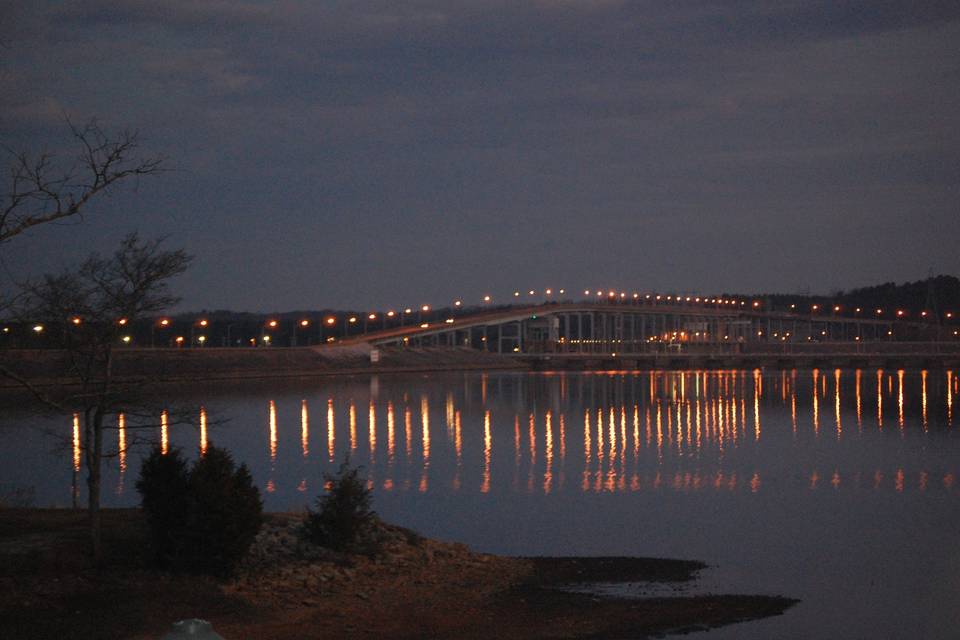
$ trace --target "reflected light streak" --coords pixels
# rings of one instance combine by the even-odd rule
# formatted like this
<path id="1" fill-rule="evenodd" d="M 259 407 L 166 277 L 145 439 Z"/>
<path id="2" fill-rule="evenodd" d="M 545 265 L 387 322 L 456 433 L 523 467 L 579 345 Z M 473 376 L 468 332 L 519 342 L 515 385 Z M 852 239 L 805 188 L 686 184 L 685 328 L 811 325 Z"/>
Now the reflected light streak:
<path id="1" fill-rule="evenodd" d="M 373 400 L 370 400 L 368 408 L 369 452 L 371 466 L 374 463 L 377 444 L 376 408 Z"/>
<path id="2" fill-rule="evenodd" d="M 309 424 L 308 409 L 306 400 L 302 398 L 301 405 L 301 440 L 302 454 L 304 458 L 307 458 L 309 454 Z"/>
<path id="3" fill-rule="evenodd" d="M 927 400 L 927 381 L 928 371 L 923 369 L 921 373 L 922 387 L 921 403 L 922 405 L 922 425 L 925 433 L 928 429 Z"/>
<path id="4" fill-rule="evenodd" d="M 553 442 L 552 413 L 548 409 L 545 416 L 545 462 L 546 466 L 544 476 L 544 493 L 548 494 L 552 491 L 553 469 Z"/>
<path id="5" fill-rule="evenodd" d="M 484 414 L 484 470 L 480 489 L 481 493 L 487 493 L 490 491 L 491 469 L 492 443 L 490 410 L 486 410 Z"/>
<path id="6" fill-rule="evenodd" d="M 904 395 L 903 390 L 904 374 L 904 370 L 900 369 L 897 373 L 898 379 L 898 424 L 903 432 L 904 424 Z"/>
<path id="7" fill-rule="evenodd" d="M 862 429 L 862 419 L 861 388 L 861 383 L 862 371 L 858 368 L 855 373 L 856 395 L 856 408 L 858 429 Z"/>
<path id="8" fill-rule="evenodd" d="M 608 437 L 610 445 L 609 446 L 609 459 L 611 467 L 618 457 L 617 442 L 617 435 L 615 421 L 615 410 L 610 406 L 608 414 Z"/>
<path id="9" fill-rule="evenodd" d="M 662 428 L 662 410 L 660 401 L 658 398 L 656 406 L 656 430 L 657 446 L 658 458 L 662 460 L 663 433 Z"/>
<path id="10" fill-rule="evenodd" d="M 201 456 L 206 455 L 209 446 L 208 431 L 207 414 L 205 407 L 201 406 L 199 419 L 200 421 L 200 452 Z"/>
<path id="11" fill-rule="evenodd" d="M 75 472 L 80 470 L 81 462 L 80 428 L 79 413 L 73 413 L 72 430 L 73 469 Z"/>
<path id="12" fill-rule="evenodd" d="M 882 390 L 883 370 L 881 369 L 877 371 L 877 414 L 878 428 L 882 430 L 883 426 L 883 397 Z"/>
<path id="13" fill-rule="evenodd" d="M 528 417 L 529 458 L 529 466 L 527 491 L 532 493 L 533 489 L 534 473 L 536 462 L 536 447 L 535 424 L 535 417 L 534 413 L 530 413 Z"/>
<path id="14" fill-rule="evenodd" d="M 408 463 L 412 460 L 412 411 L 409 406 L 405 406 L 404 413 L 405 443 L 405 452 Z"/>
<path id="15" fill-rule="evenodd" d="M 168 414 L 166 410 L 163 410 L 161 414 L 161 451 L 162 455 L 167 455 L 169 451 L 169 435 Z"/>
<path id="16" fill-rule="evenodd" d="M 269 400 L 269 446 L 271 463 L 275 461 L 277 456 L 277 420 L 275 404 L 273 400 Z"/>
<path id="17" fill-rule="evenodd" d="M 357 451 L 357 433 L 356 410 L 355 404 L 352 400 L 349 405 L 349 431 L 350 447 L 351 457 Z"/>
<path id="18" fill-rule="evenodd" d="M 760 439 L 761 430 L 760 415 L 759 401 L 762 390 L 762 381 L 759 370 L 756 370 L 754 376 L 754 415 L 755 437 L 755 442 Z"/>
<path id="19" fill-rule="evenodd" d="M 562 412 L 560 415 L 559 422 L 560 434 L 559 432 L 560 446 L 560 453 L 561 463 L 565 460 L 566 452 L 566 448 L 565 441 L 566 443 L 565 426 L 565 416 Z"/>
<path id="20" fill-rule="evenodd" d="M 952 379 L 953 372 L 949 370 L 946 372 L 947 384 L 947 407 L 948 425 L 952 427 L 952 410 L 953 402 Z"/>
<path id="21" fill-rule="evenodd" d="M 795 438 L 797 431 L 797 420 L 796 397 L 796 392 L 795 387 L 791 387 L 791 417 L 792 431 Z"/>
<path id="22" fill-rule="evenodd" d="M 454 489 L 459 490 L 461 482 L 462 456 L 462 432 L 461 413 L 459 409 L 454 412 L 454 440 L 456 460 L 456 472 L 454 480 Z"/>
<path id="23" fill-rule="evenodd" d="M 815 437 L 818 437 L 820 424 L 819 421 L 819 399 L 818 390 L 819 388 L 818 384 L 819 370 L 814 368 L 812 375 L 813 379 L 813 420 Z"/>
<path id="24" fill-rule="evenodd" d="M 840 440 L 842 435 L 841 412 L 840 387 L 841 379 L 841 370 L 836 368 L 834 373 L 835 385 L 835 415 L 837 439 Z"/>
<path id="25" fill-rule="evenodd" d="M 126 423 L 125 414 L 121 413 L 117 416 L 118 422 L 118 452 L 119 468 L 121 476 L 121 488 L 122 486 L 122 476 L 125 472 L 127 467 L 126 461 L 127 453 L 126 430 Z"/>
<path id="26" fill-rule="evenodd" d="M 584 426 L 583 430 L 584 436 L 584 466 L 582 486 L 583 491 L 589 490 L 589 477 L 592 460 L 591 413 L 589 408 L 584 410 Z"/>
<path id="27" fill-rule="evenodd" d="M 566 450 L 565 443 L 566 439 L 565 432 L 565 415 L 561 412 L 559 419 L 559 430 L 560 452 L 560 465 L 559 486 L 562 491 L 565 483 L 565 456 Z"/>
<path id="28" fill-rule="evenodd" d="M 328 461 L 333 462 L 335 458 L 335 419 L 334 406 L 332 398 L 328 398 L 327 407 L 327 445 Z"/>
<path id="29" fill-rule="evenodd" d="M 421 477 L 419 487 L 419 492 L 426 492 L 428 488 L 428 473 L 430 465 L 431 443 L 430 430 L 429 403 L 426 395 L 421 395 L 421 415 L 422 437 L 422 460 L 423 464 Z"/>
<path id="30" fill-rule="evenodd" d="M 396 449 L 395 416 L 395 410 L 392 401 L 388 401 L 387 406 L 387 436 L 388 440 L 387 444 L 388 456 L 388 464 L 392 465 L 395 461 Z"/>

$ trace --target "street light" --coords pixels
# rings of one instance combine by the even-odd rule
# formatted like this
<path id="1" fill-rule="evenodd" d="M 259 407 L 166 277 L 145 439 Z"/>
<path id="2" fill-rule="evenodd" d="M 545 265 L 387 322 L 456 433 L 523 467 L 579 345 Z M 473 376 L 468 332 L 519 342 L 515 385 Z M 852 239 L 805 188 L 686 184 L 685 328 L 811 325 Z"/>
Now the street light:
<path id="1" fill-rule="evenodd" d="M 151 332 L 150 345 L 152 349 L 155 345 L 155 330 L 158 324 L 162 330 L 170 325 L 170 320 L 167 318 L 161 318 L 156 322 L 151 324 Z"/>

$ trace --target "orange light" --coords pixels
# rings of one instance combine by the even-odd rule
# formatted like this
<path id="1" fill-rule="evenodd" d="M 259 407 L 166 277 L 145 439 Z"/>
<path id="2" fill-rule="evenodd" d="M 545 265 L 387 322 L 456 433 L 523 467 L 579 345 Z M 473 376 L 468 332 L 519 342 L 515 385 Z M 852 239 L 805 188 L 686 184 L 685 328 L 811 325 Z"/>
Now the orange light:
<path id="1" fill-rule="evenodd" d="M 758 301 L 754 301 L 752 306 L 756 308 L 760 306 L 760 303 Z"/>
<path id="2" fill-rule="evenodd" d="M 310 324 L 309 320 L 308 320 L 305 319 L 300 321 L 300 326 L 305 327 L 309 325 Z"/>
<path id="3" fill-rule="evenodd" d="M 428 305 L 424 305 L 421 307 L 421 311 L 426 312 L 430 310 L 430 306 Z"/>
<path id="4" fill-rule="evenodd" d="M 882 314 L 882 310 L 878 308 L 877 310 L 876 308 L 876 314 L 878 315 Z"/>
<path id="5" fill-rule="evenodd" d="M 206 327 L 208 324 L 208 320 L 204 319 L 201 319 L 198 324 L 202 327 Z"/>
<path id="6" fill-rule="evenodd" d="M 74 316 L 76 317 L 71 318 L 71 323 L 75 325 L 79 325 L 82 322 L 80 317 Z"/>
<path id="7" fill-rule="evenodd" d="M 897 316 L 903 316 L 905 312 L 902 310 L 897 310 Z"/>
<path id="8" fill-rule="evenodd" d="M 835 305 L 833 309 L 835 313 L 836 312 L 839 312 L 841 308 L 840 307 L 839 305 Z"/>
<path id="9" fill-rule="evenodd" d="M 266 324 L 271 328 L 276 328 L 278 325 L 278 321 L 276 320 L 271 320 Z"/>
<path id="10" fill-rule="evenodd" d="M 355 316 L 352 316 L 348 319 L 349 323 L 356 323 L 357 319 Z"/>
<path id="11" fill-rule="evenodd" d="M 486 295 L 483 297 L 483 301 L 486 302 L 490 302 L 491 298 L 491 296 L 490 295 Z"/>
<path id="12" fill-rule="evenodd" d="M 456 300 L 454 303 L 454 306 L 459 307 L 463 304 L 462 303 L 460 300 Z"/>
<path id="13" fill-rule="evenodd" d="M 815 304 L 811 306 L 813 311 L 817 311 L 819 309 L 819 305 Z"/>
<path id="14" fill-rule="evenodd" d="M 32 330 L 38 334 L 43 332 L 44 331 L 44 327 L 42 324 L 38 324 L 33 327 Z"/>
<path id="15" fill-rule="evenodd" d="M 429 324 L 427 323 L 423 323 L 419 326 L 422 328 L 428 328 L 429 326 Z"/>
<path id="16" fill-rule="evenodd" d="M 126 318 L 121 318 L 117 321 L 119 325 L 123 326 L 127 324 L 128 323 L 128 319 Z"/>
<path id="17" fill-rule="evenodd" d="M 169 325 L 170 324 L 170 320 L 166 318 L 164 318 L 159 321 L 160 326 L 165 327 Z"/>
<path id="18" fill-rule="evenodd" d="M 412 313 L 412 309 L 410 308 L 406 308 L 404 311 L 405 314 L 410 314 Z"/>
<path id="19" fill-rule="evenodd" d="M 377 317 L 375 313 L 371 313 L 368 315 L 368 319 L 371 320 L 375 320 L 376 318 Z"/>
<path id="20" fill-rule="evenodd" d="M 552 295 L 552 289 L 547 288 L 545 292 L 547 296 L 548 295 Z"/>
<path id="21" fill-rule="evenodd" d="M 182 336 L 178 336 L 175 338 L 175 342 L 178 344 L 182 344 L 184 341 L 184 337 Z"/>
<path id="22" fill-rule="evenodd" d="M 396 315 L 394 311 L 392 310 L 391 310 L 386 313 L 387 317 L 393 317 Z"/>
<path id="23" fill-rule="evenodd" d="M 334 317 L 329 317 L 325 320 L 328 325 L 332 325 L 335 324 L 336 320 Z"/>

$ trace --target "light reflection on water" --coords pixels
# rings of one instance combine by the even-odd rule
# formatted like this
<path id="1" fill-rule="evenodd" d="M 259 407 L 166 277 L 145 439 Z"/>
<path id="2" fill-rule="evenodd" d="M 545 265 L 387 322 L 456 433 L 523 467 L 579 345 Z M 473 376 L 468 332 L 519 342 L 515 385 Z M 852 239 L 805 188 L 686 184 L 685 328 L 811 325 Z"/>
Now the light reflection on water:
<path id="1" fill-rule="evenodd" d="M 960 458 L 960 434 L 952 415 L 958 380 L 954 372 L 847 370 L 443 374 L 339 379 L 186 394 L 177 399 L 197 406 L 195 429 L 172 423 L 173 409 L 160 408 L 151 428 L 156 443 L 193 454 L 215 442 L 249 465 L 269 509 L 299 508 L 312 501 L 321 487 L 322 473 L 333 471 L 346 456 L 362 467 L 383 517 L 431 535 L 463 541 L 481 549 L 500 553 L 650 555 L 696 558 L 718 565 L 722 583 L 743 591 L 781 593 L 805 600 L 779 622 L 757 623 L 763 637 L 883 636 L 936 637 L 942 625 L 960 623 L 960 553 L 950 541 L 960 525 L 956 479 Z M 40 503 L 66 505 L 82 490 L 82 415 L 56 419 L 8 415 L 0 419 L 0 483 L 35 486 Z M 106 447 L 122 453 L 104 474 L 106 505 L 132 505 L 138 501 L 128 474 L 138 472 L 141 450 L 127 448 L 143 438 L 121 414 Z M 66 448 L 57 450 L 42 430 L 62 432 Z"/>

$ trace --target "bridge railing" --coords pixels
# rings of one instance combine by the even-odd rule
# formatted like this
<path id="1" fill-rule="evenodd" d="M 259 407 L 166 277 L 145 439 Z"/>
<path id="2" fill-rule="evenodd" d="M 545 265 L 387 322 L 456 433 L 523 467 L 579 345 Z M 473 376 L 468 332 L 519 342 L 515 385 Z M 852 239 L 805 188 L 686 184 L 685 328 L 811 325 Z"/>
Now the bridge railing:
<path id="1" fill-rule="evenodd" d="M 856 341 L 834 342 L 780 342 L 669 343 L 640 341 L 601 342 L 583 345 L 574 343 L 555 343 L 542 341 L 528 342 L 524 346 L 523 352 L 527 354 L 590 355 L 661 355 L 677 354 L 710 356 L 737 355 L 769 355 L 773 354 L 796 355 L 855 355 L 960 355 L 960 342 L 906 342 L 884 341 L 870 342 Z"/>

